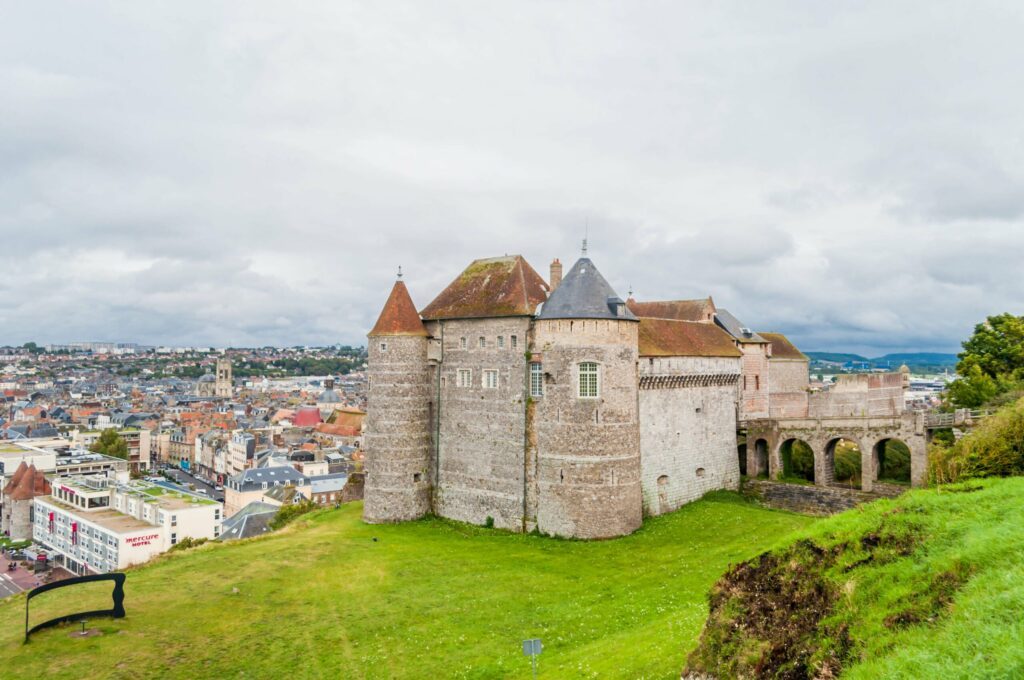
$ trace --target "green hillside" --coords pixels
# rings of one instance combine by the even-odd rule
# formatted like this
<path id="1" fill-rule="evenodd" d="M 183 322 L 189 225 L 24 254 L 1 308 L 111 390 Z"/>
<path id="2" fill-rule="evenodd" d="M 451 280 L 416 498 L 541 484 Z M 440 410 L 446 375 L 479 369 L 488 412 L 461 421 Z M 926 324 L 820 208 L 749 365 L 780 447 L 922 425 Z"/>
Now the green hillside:
<path id="1" fill-rule="evenodd" d="M 242 543 L 206 546 L 166 557 L 128 573 L 125 619 L 91 621 L 104 635 L 86 639 L 69 638 L 68 629 L 40 632 L 27 647 L 21 644 L 25 598 L 16 596 L 0 604 L 0 658 L 11 677 L 66 678 L 488 678 L 529 677 L 529 666 L 521 651 L 521 639 L 542 637 L 541 677 L 676 678 L 707 616 L 706 591 L 728 568 L 773 546 L 788 533 L 812 525 L 813 519 L 759 508 L 721 492 L 665 517 L 649 520 L 637 534 L 613 541 L 581 542 L 511 534 L 434 519 L 394 526 L 367 526 L 360 521 L 361 503 L 316 513 L 282 532 Z M 74 610 L 85 604 L 69 600 L 61 604 Z"/>
<path id="2" fill-rule="evenodd" d="M 835 363 L 858 362 L 866 362 L 870 360 L 858 354 L 831 352 L 813 351 L 805 351 L 804 354 L 813 361 L 830 362 Z"/>
<path id="3" fill-rule="evenodd" d="M 712 610 L 699 647 L 689 658 L 689 670 L 719 677 L 811 678 L 841 677 L 854 679 L 895 678 L 1024 678 L 1024 514 L 1024 477 L 973 481 L 939 489 L 912 491 L 894 500 L 879 501 L 817 523 L 783 547 L 730 570 L 711 591 Z"/>

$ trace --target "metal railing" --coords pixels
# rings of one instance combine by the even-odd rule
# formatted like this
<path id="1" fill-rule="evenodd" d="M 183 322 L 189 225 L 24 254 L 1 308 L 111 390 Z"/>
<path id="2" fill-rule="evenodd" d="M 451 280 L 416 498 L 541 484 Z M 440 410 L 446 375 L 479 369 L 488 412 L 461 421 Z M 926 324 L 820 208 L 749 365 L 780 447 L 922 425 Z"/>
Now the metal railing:
<path id="1" fill-rule="evenodd" d="M 958 409 L 951 413 L 930 413 L 926 415 L 925 420 L 926 427 L 931 428 L 948 428 L 964 426 L 971 426 L 992 415 L 993 411 L 986 409 Z"/>

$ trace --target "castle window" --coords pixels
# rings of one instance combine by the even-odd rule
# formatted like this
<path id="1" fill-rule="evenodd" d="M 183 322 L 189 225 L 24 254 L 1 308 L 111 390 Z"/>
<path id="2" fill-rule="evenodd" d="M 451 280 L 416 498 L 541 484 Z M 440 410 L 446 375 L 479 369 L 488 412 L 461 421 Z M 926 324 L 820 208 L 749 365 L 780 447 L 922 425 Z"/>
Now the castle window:
<path id="1" fill-rule="evenodd" d="M 462 349 L 466 349 L 467 347 L 467 338 L 465 337 L 461 337 L 460 340 L 460 348 Z"/>
<path id="2" fill-rule="evenodd" d="M 543 368 L 541 363 L 537 362 L 530 362 L 530 397 L 543 397 Z"/>
<path id="3" fill-rule="evenodd" d="M 485 348 L 486 346 L 486 341 L 485 337 L 482 336 L 478 338 L 478 344 L 479 348 Z"/>
<path id="4" fill-rule="evenodd" d="M 472 387 L 472 371 L 469 369 L 459 369 L 457 374 L 459 387 Z"/>
<path id="5" fill-rule="evenodd" d="M 502 350 L 505 346 L 505 340 L 504 336 L 497 336 L 497 347 Z"/>
<path id="6" fill-rule="evenodd" d="M 599 375 L 597 363 L 591 362 L 584 362 L 579 364 L 578 369 L 579 373 L 578 396 L 581 398 L 597 398 L 599 395 Z"/>
<path id="7" fill-rule="evenodd" d="M 510 346 L 513 350 L 517 348 L 517 337 L 516 335 L 512 335 L 511 337 L 510 335 Z"/>
<path id="8" fill-rule="evenodd" d="M 483 387 L 490 389 L 496 389 L 498 386 L 498 370 L 484 370 L 483 375 Z"/>
<path id="9" fill-rule="evenodd" d="M 379 346 L 381 352 L 386 352 L 387 350 L 387 343 L 385 342 L 381 342 Z"/>
<path id="10" fill-rule="evenodd" d="M 755 390 L 759 390 L 760 388 L 759 377 L 760 376 L 756 375 L 754 376 L 755 380 Z"/>

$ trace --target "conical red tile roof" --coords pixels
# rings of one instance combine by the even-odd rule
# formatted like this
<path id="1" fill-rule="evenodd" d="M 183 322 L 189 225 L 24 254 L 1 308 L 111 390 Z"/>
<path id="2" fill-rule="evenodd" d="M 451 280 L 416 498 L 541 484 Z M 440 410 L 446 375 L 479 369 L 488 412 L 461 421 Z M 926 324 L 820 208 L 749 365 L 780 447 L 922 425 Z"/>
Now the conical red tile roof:
<path id="1" fill-rule="evenodd" d="M 373 336 L 390 336 L 399 335 L 426 336 L 427 332 L 403 281 L 399 280 L 395 284 L 387 301 L 374 327 L 368 335 Z"/>
<path id="2" fill-rule="evenodd" d="M 28 469 L 28 464 L 23 460 L 16 469 L 15 471 L 4 488 L 4 494 L 6 495 L 11 493 L 15 489 L 16 489 L 21 479 Z"/>
<path id="3" fill-rule="evenodd" d="M 38 496 L 51 494 L 51 488 L 44 475 L 40 472 L 32 464 L 25 472 L 20 479 L 16 488 L 7 496 L 13 500 L 28 500 Z"/>

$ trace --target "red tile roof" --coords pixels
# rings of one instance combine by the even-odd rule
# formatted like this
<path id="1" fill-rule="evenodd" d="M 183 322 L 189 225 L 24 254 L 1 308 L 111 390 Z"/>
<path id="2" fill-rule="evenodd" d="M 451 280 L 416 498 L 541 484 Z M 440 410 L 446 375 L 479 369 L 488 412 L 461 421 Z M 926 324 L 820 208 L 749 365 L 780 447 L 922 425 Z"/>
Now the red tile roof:
<path id="1" fill-rule="evenodd" d="M 715 325 L 688 321 L 678 321 L 662 319 L 641 318 L 639 328 L 639 355 L 648 357 L 666 356 L 740 357 L 741 353 L 729 335 Z"/>
<path id="2" fill-rule="evenodd" d="M 805 361 L 809 361 L 808 357 L 803 354 L 784 334 L 776 333 L 760 332 L 759 334 L 771 344 L 771 359 L 787 359 Z"/>
<path id="3" fill-rule="evenodd" d="M 538 305 L 547 299 L 549 286 L 521 255 L 475 260 L 422 311 L 422 318 L 429 319 L 479 318 L 533 315 Z"/>
<path id="4" fill-rule="evenodd" d="M 399 280 L 394 285 L 390 295 L 375 325 L 368 336 L 395 335 L 427 336 L 427 334 L 419 315 L 404 283 Z"/>
<path id="5" fill-rule="evenodd" d="M 631 298 L 627 301 L 628 308 L 638 317 L 666 319 L 685 321 L 710 321 L 709 316 L 715 312 L 715 307 L 712 299 L 709 297 L 704 299 L 690 300 L 660 301 L 639 302 Z"/>
<path id="6" fill-rule="evenodd" d="M 319 409 L 315 407 L 303 407 L 298 410 L 292 420 L 293 427 L 312 427 L 322 422 Z"/>
<path id="7" fill-rule="evenodd" d="M 48 495 L 51 493 L 51 488 L 43 473 L 39 472 L 34 465 L 30 465 L 25 471 L 19 479 L 17 486 L 8 491 L 5 490 L 5 496 L 13 500 L 28 500 L 37 496 Z"/>
<path id="8" fill-rule="evenodd" d="M 322 423 L 316 426 L 316 431 L 327 435 L 356 437 L 360 435 L 361 429 L 357 427 L 335 424 Z"/>

